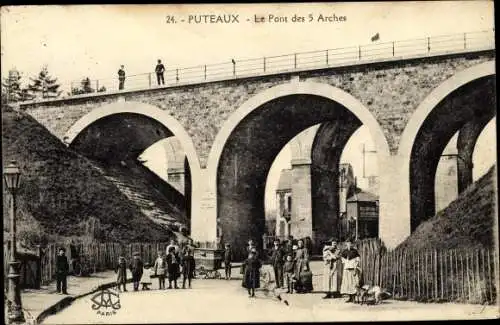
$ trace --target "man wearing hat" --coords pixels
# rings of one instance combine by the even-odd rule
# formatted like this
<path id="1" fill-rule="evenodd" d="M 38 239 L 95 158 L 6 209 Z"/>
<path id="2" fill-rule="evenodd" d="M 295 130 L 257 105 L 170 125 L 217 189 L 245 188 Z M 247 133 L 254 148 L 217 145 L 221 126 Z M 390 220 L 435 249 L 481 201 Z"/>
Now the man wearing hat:
<path id="1" fill-rule="evenodd" d="M 61 293 L 61 288 L 62 290 L 62 294 L 68 294 L 67 291 L 67 277 L 69 270 L 69 266 L 67 257 L 65 255 L 65 249 L 61 247 L 58 251 L 58 255 L 56 259 L 56 278 L 57 284 L 56 288 L 58 293 Z"/>
<path id="2" fill-rule="evenodd" d="M 233 257 L 233 255 L 231 247 L 229 243 L 225 243 L 224 257 L 225 280 L 230 280 L 231 278 L 231 272 Z"/>
<path id="3" fill-rule="evenodd" d="M 139 252 L 135 252 L 134 251 L 132 260 L 129 266 L 130 269 L 132 274 L 133 287 L 134 291 L 138 291 L 139 287 L 139 284 L 143 274 L 143 268 L 144 266 L 142 261 L 140 257 L 140 253 Z"/>
<path id="4" fill-rule="evenodd" d="M 279 239 L 275 239 L 271 254 L 271 262 L 273 267 L 275 278 L 277 288 L 281 288 L 284 287 L 283 280 L 283 266 L 285 258 L 285 253 L 283 249 L 280 245 L 280 243 Z"/>

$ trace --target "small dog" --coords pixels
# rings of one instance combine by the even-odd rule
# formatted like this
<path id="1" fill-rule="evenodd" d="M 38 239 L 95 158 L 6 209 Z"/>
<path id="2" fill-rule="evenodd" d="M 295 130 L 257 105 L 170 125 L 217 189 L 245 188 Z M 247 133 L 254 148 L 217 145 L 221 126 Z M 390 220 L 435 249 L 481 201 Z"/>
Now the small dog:
<path id="1" fill-rule="evenodd" d="M 361 304 L 361 305 L 366 302 L 367 289 L 366 291 L 363 285 L 363 287 L 356 286 L 356 290 L 355 303 Z"/>
<path id="2" fill-rule="evenodd" d="M 368 302 L 368 297 L 373 297 L 374 299 L 374 304 L 378 304 L 384 299 L 386 299 L 392 295 L 384 289 L 383 290 L 380 286 L 374 285 L 376 286 L 368 285 L 364 285 L 361 287 L 357 287 L 356 289 L 357 293 L 356 294 L 357 302 L 361 304 L 361 305 Z"/>

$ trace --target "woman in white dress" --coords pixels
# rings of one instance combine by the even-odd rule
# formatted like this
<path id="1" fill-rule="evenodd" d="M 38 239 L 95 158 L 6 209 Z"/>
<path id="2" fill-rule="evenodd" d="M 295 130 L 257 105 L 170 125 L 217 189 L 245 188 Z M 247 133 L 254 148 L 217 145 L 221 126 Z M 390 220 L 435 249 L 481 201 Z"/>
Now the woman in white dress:
<path id="1" fill-rule="evenodd" d="M 360 281 L 361 270 L 360 265 L 360 256 L 357 250 L 352 247 L 350 241 L 346 241 L 346 249 L 342 252 L 341 256 L 343 267 L 343 272 L 341 288 L 341 295 L 349 295 L 349 299 L 345 302 L 353 302 L 356 295 L 356 290 L 359 285 Z"/>

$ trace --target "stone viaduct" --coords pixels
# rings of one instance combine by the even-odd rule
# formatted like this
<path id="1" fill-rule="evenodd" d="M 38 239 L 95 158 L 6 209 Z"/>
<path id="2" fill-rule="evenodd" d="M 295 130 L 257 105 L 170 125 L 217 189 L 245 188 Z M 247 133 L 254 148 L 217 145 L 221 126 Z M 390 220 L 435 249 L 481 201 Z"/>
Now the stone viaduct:
<path id="1" fill-rule="evenodd" d="M 338 206 L 338 165 L 343 148 L 354 131 L 363 124 L 368 128 L 376 146 L 380 185 L 380 211 L 379 234 L 388 247 L 394 247 L 407 237 L 420 223 L 434 215 L 434 178 L 441 153 L 453 135 L 459 132 L 459 187 L 462 191 L 472 180 L 472 154 L 476 140 L 485 124 L 495 116 L 495 49 L 489 50 L 374 62 L 338 67 L 273 74 L 151 89 L 100 94 L 81 95 L 63 99 L 25 103 L 20 106 L 68 145 L 86 156 L 111 162 L 137 156 L 155 142 L 174 135 L 181 144 L 185 153 L 189 178 L 191 234 L 196 241 L 215 241 L 218 224 L 226 241 L 242 246 L 249 237 L 260 239 L 264 225 L 264 194 L 266 178 L 271 165 L 281 148 L 300 132 L 314 125 L 320 124 L 312 146 L 303 157 L 291 162 L 298 173 L 311 173 L 311 181 L 303 190 L 313 194 L 294 204 L 307 217 L 312 218 L 312 229 L 304 230 L 304 234 L 320 239 L 335 231 Z"/>

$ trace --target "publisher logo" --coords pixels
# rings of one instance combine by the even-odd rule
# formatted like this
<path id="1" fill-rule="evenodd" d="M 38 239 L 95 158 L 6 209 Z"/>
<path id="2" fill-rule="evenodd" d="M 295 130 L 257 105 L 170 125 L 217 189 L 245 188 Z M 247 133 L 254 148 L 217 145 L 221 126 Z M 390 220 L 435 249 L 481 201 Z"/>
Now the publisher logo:
<path id="1" fill-rule="evenodd" d="M 91 298 L 92 303 L 92 309 L 96 311 L 98 315 L 107 316 L 115 315 L 117 311 L 121 308 L 119 293 L 108 289 L 104 289 L 97 293 Z"/>

